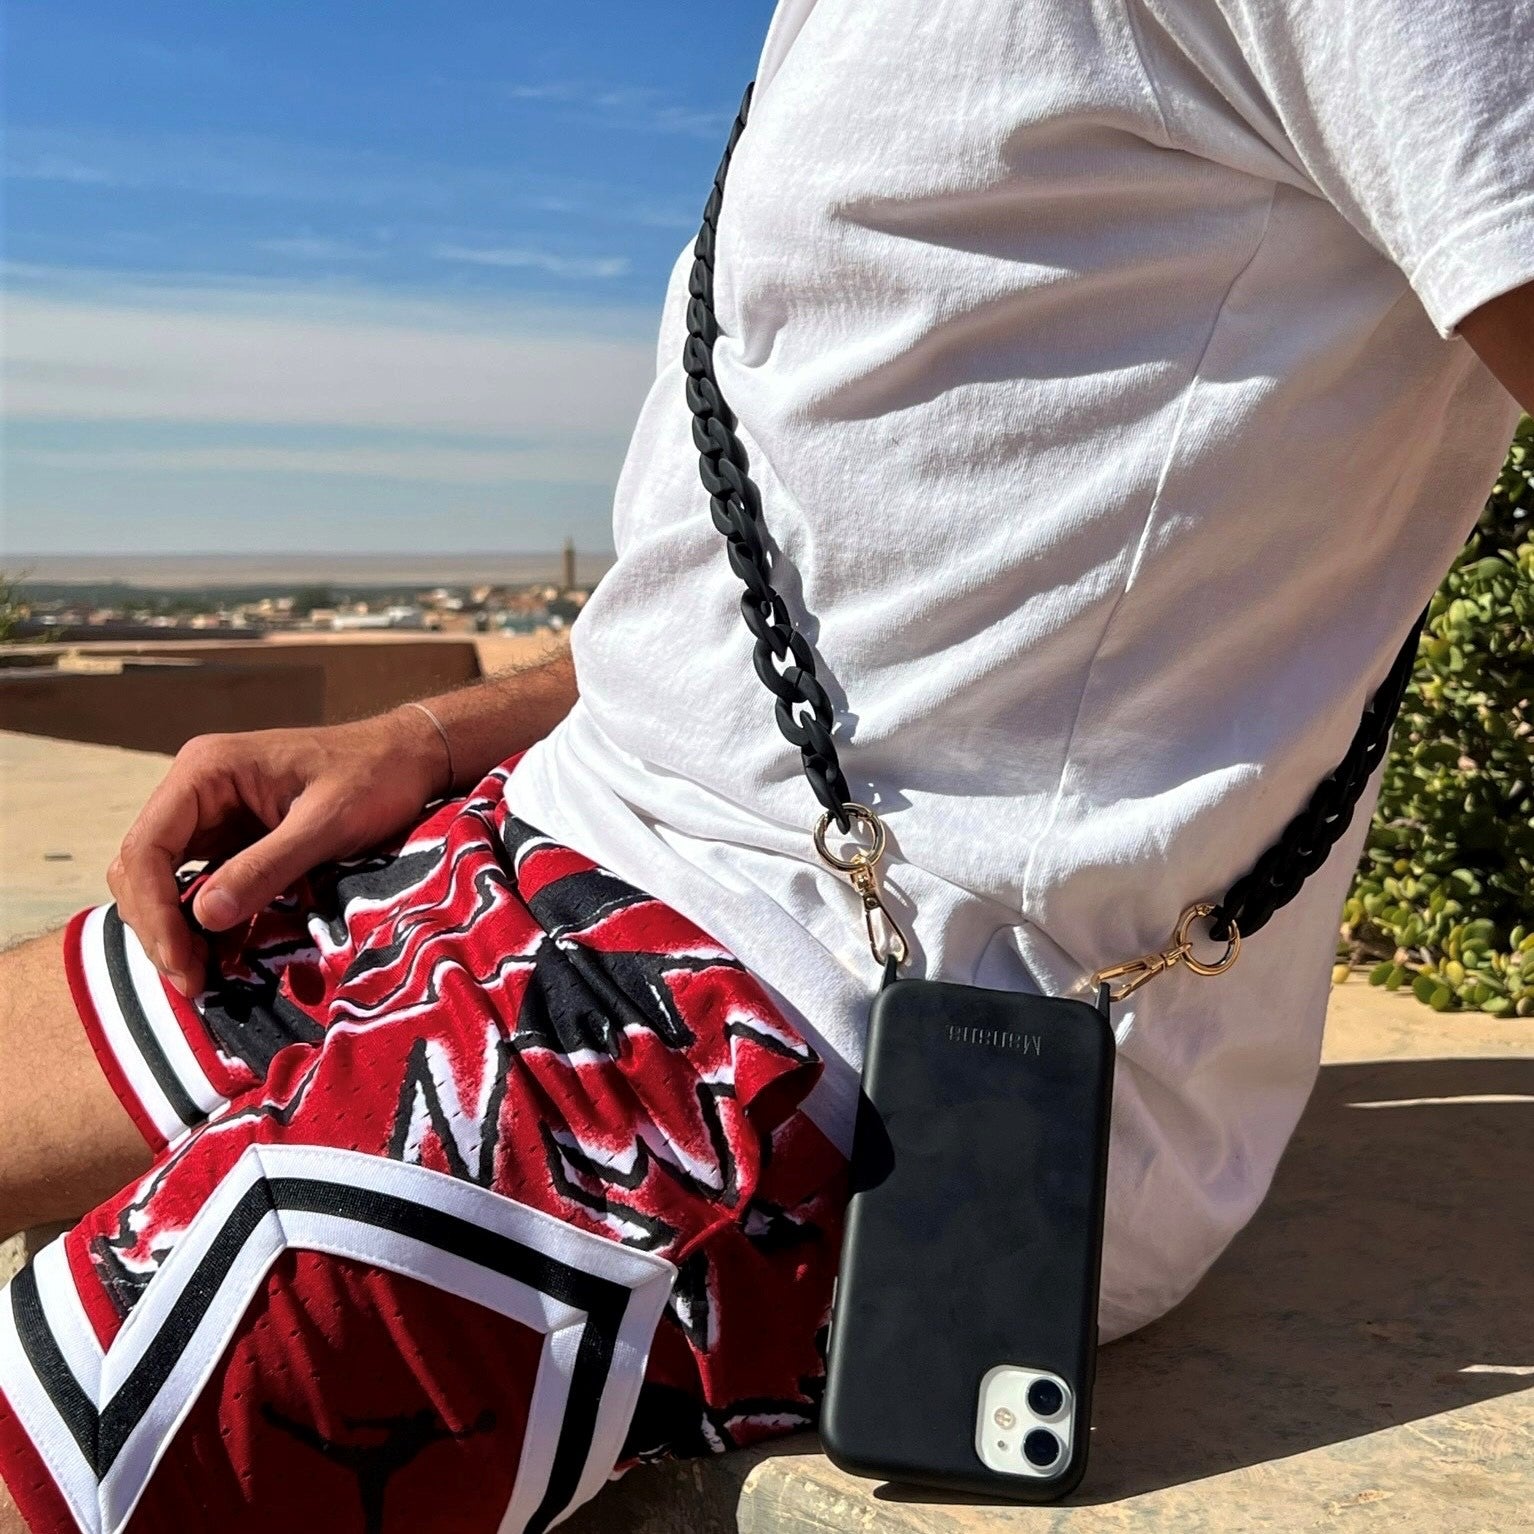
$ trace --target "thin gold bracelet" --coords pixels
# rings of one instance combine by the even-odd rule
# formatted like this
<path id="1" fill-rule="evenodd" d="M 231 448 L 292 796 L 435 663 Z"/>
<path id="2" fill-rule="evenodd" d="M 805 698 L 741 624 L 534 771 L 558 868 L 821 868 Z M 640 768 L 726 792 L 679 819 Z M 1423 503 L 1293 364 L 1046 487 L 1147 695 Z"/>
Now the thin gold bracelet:
<path id="1" fill-rule="evenodd" d="M 419 710 L 431 721 L 442 741 L 446 754 L 448 773 L 447 783 L 443 791 L 444 796 L 452 791 L 456 781 L 456 775 L 450 738 L 442 722 L 432 710 L 420 702 L 407 702 L 404 706 Z"/>

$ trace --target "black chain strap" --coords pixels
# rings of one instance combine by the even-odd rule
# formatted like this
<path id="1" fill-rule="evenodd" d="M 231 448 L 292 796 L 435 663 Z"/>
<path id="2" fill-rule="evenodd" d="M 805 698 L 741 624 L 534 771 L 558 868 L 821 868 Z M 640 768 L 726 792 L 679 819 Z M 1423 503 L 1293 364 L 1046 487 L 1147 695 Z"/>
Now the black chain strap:
<path id="1" fill-rule="evenodd" d="M 1233 924 L 1245 936 L 1261 929 L 1277 910 L 1293 899 L 1306 879 L 1324 864 L 1333 846 L 1348 828 L 1359 799 L 1388 749 L 1391 731 L 1413 673 L 1420 635 L 1428 613 L 1426 607 L 1416 620 L 1383 682 L 1371 697 L 1343 760 L 1315 789 L 1305 807 L 1292 818 L 1274 843 L 1230 889 L 1210 917 L 1210 935 L 1220 942 L 1229 938 Z"/>
<path id="2" fill-rule="evenodd" d="M 749 110 L 752 88 L 748 86 L 734 123 L 709 196 L 694 249 L 683 365 L 702 482 L 709 495 L 713 522 L 726 539 L 729 564 L 745 585 L 740 611 L 755 641 L 754 660 L 758 676 L 777 699 L 775 714 L 780 732 L 801 751 L 805 772 L 816 795 L 844 834 L 852 826 L 845 807 L 851 797 L 832 737 L 835 712 L 817 677 L 812 653 L 771 581 L 758 488 L 749 476 L 749 458 L 735 431 L 736 420 L 719 391 L 713 368 L 713 346 L 718 330 L 713 305 L 715 237 L 726 173 Z"/>
<path id="3" fill-rule="evenodd" d="M 759 677 L 777 699 L 775 713 L 779 730 L 802 754 L 805 773 L 815 794 L 844 834 L 850 829 L 849 794 L 833 738 L 834 712 L 816 673 L 813 655 L 772 581 L 764 538 L 760 492 L 749 475 L 749 461 L 714 375 L 713 346 L 719 330 L 712 303 L 716 236 L 726 174 L 749 112 L 753 87 L 748 85 L 732 127 L 702 219 L 689 281 L 684 371 L 702 482 L 709 495 L 713 521 L 726 540 L 730 565 L 745 585 L 740 611 L 755 641 L 754 662 Z M 1211 937 L 1226 942 L 1236 927 L 1245 936 L 1260 930 L 1322 864 L 1351 821 L 1356 804 L 1388 747 L 1391 730 L 1413 670 L 1425 610 L 1404 642 L 1386 678 L 1372 697 L 1344 758 L 1246 875 L 1236 881 L 1209 917 Z"/>

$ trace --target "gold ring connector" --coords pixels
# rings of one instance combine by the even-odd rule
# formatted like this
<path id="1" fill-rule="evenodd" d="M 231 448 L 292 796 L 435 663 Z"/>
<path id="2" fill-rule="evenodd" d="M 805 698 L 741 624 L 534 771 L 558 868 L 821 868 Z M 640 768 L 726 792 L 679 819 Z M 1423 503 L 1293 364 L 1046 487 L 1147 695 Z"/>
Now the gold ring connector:
<path id="1" fill-rule="evenodd" d="M 868 807 L 850 801 L 842 806 L 853 828 L 861 824 L 869 828 L 872 844 L 869 848 L 855 852 L 850 858 L 840 857 L 830 851 L 826 838 L 833 821 L 832 812 L 828 810 L 822 814 L 814 829 L 814 841 L 817 852 L 825 862 L 839 871 L 849 873 L 863 862 L 876 863 L 882 858 L 887 842 L 887 832 L 880 817 Z"/>
<path id="2" fill-rule="evenodd" d="M 829 866 L 847 875 L 862 903 L 865 928 L 871 953 L 876 962 L 883 964 L 890 958 L 898 966 L 906 962 L 909 950 L 905 936 L 879 894 L 876 867 L 887 846 L 887 832 L 879 816 L 865 805 L 849 802 L 842 806 L 853 826 L 865 825 L 871 837 L 871 845 L 844 857 L 832 852 L 827 842 L 827 834 L 834 818 L 831 811 L 824 812 L 814 828 L 813 838 L 816 851 Z"/>

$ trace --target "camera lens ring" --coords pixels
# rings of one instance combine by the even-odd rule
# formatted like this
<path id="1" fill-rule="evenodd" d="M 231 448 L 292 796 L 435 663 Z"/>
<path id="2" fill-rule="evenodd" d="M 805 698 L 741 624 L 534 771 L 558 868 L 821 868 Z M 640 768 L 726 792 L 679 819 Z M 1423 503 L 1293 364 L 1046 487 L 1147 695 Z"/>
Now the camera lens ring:
<path id="1" fill-rule="evenodd" d="M 1049 1429 L 1035 1428 L 1024 1437 L 1022 1448 L 1024 1456 L 1033 1467 L 1039 1470 L 1047 1470 L 1058 1462 L 1064 1449 L 1061 1440 Z"/>
<path id="2" fill-rule="evenodd" d="M 1033 1380 L 1028 1389 L 1026 1398 L 1029 1409 L 1041 1418 L 1051 1418 L 1059 1414 L 1065 1404 L 1065 1393 L 1061 1386 L 1052 1379 L 1040 1378 Z"/>

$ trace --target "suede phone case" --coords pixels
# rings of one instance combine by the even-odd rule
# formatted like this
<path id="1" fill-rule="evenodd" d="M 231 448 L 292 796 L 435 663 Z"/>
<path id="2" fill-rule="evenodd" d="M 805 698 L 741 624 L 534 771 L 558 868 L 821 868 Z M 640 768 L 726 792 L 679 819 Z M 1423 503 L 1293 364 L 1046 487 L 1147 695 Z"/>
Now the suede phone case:
<path id="1" fill-rule="evenodd" d="M 1034 1502 L 1053 1501 L 1077 1486 L 1085 1470 L 1094 1368 L 1114 1042 L 1104 1005 L 933 981 L 893 981 L 878 994 L 872 1009 L 852 1164 L 852 1189 L 829 1342 L 829 1372 L 821 1429 L 826 1450 L 836 1464 L 856 1474 Z M 982 1463 L 975 1444 L 980 1389 L 987 1372 L 1002 1364 L 1049 1371 L 1067 1382 L 1074 1398 L 1070 1453 L 1038 1478 L 997 1472 Z"/>

